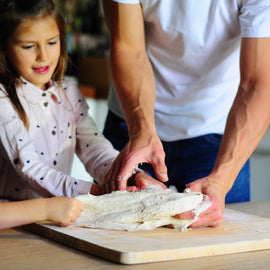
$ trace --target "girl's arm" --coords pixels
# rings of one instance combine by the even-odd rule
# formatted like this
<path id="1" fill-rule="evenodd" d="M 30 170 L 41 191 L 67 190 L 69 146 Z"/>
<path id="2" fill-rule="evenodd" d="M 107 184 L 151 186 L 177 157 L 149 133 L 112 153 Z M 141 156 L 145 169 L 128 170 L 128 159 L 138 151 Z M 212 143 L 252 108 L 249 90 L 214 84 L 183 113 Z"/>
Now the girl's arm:
<path id="1" fill-rule="evenodd" d="M 64 165 L 54 166 L 52 163 L 51 150 L 46 148 L 48 143 L 39 151 L 34 141 L 30 136 L 8 99 L 4 94 L 0 95 L 0 135 L 1 139 L 0 146 L 1 166 L 3 163 L 2 171 L 9 171 L 1 177 L 1 181 L 4 187 L 6 182 L 9 194 L 5 194 L 5 198 L 15 198 L 18 200 L 29 199 L 31 194 L 16 192 L 14 194 L 10 194 L 12 191 L 12 186 L 9 179 L 4 176 L 10 174 L 14 185 L 18 190 L 27 188 L 21 180 L 16 178 L 21 177 L 32 190 L 42 197 L 73 197 L 91 192 L 92 183 L 71 177 L 66 170 L 60 170 Z M 67 150 L 65 155 L 70 155 L 69 157 L 63 156 L 67 166 L 71 166 L 73 155 L 72 150 Z M 51 158 L 51 160 L 41 160 L 42 155 L 41 151 L 46 152 L 46 156 Z M 67 148 L 72 146 L 61 143 L 59 138 L 59 149 L 66 147 Z M 48 141 L 50 141 L 50 135 L 48 132 Z M 59 160 L 61 163 L 61 158 L 59 154 Z M 42 140 L 42 138 L 38 138 L 38 140 Z"/>
<path id="2" fill-rule="evenodd" d="M 0 229 L 3 229 L 42 221 L 49 220 L 61 226 L 67 226 L 76 221 L 76 220 L 84 209 L 84 206 L 82 202 L 74 198 L 60 197 L 56 197 L 52 198 L 40 199 L 35 199 L 22 201 L 10 202 L 6 202 L 0 203 Z"/>
<path id="3" fill-rule="evenodd" d="M 76 153 L 77 155 L 84 165 L 88 173 L 100 184 L 104 184 L 104 180 L 108 172 L 119 153 L 112 145 L 102 134 L 97 128 L 95 122 L 88 112 L 89 108 L 87 104 L 86 100 L 82 94 L 76 89 L 69 87 L 66 91 L 67 95 L 71 102 L 74 101 L 73 104 L 74 112 L 76 120 Z M 76 100 L 80 100 L 80 103 L 76 103 Z"/>

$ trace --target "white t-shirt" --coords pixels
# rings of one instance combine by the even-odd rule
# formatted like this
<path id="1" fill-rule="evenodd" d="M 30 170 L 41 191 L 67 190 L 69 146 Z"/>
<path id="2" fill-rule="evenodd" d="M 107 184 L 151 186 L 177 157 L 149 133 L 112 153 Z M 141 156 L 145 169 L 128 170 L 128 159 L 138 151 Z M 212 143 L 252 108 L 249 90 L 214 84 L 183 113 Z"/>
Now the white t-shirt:
<path id="1" fill-rule="evenodd" d="M 0 85 L 0 169 L 0 198 L 11 200 L 22 200 L 40 197 L 57 196 L 76 196 L 90 192 L 92 183 L 71 177 L 70 172 L 75 151 L 86 169 L 97 181 L 102 182 L 111 165 L 118 153 L 97 129 L 93 120 L 88 114 L 88 106 L 83 96 L 73 84 L 67 81 L 63 81 L 63 89 L 55 84 L 45 91 L 23 79 L 23 83 L 17 90 L 18 96 L 29 119 L 30 124 L 29 131 L 24 127 L 23 123 L 14 109 L 1 84 Z"/>
<path id="2" fill-rule="evenodd" d="M 156 85 L 155 121 L 158 134 L 163 141 L 170 141 L 195 137 L 211 133 L 223 134 L 227 116 L 237 91 L 240 77 L 239 66 L 239 57 L 241 37 L 270 37 L 270 0 L 146 0 L 113 0 L 113 1 L 126 4 L 137 4 L 141 3 L 145 21 L 146 43 L 147 50 L 155 75 Z M 124 117 L 115 93 L 111 89 L 109 97 L 109 107 L 115 114 Z"/>

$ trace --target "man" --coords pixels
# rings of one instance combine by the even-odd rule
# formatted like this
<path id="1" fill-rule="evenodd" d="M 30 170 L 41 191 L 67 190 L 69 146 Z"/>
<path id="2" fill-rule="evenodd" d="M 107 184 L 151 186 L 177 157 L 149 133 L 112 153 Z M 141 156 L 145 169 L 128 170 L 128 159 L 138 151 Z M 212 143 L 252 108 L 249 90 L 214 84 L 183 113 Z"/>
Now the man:
<path id="1" fill-rule="evenodd" d="M 269 126 L 270 110 L 270 0 L 204 0 L 200 1 L 184 0 L 103 0 L 104 10 L 111 36 L 111 62 L 113 83 L 117 94 L 110 92 L 109 101 L 110 110 L 106 123 L 104 133 L 118 149 L 123 148 L 115 163 L 114 168 L 107 177 L 107 191 L 126 188 L 128 178 L 137 164 L 144 163 L 151 164 L 156 177 L 165 183 L 169 179 L 167 185 L 174 184 L 180 192 L 186 187 L 207 195 L 212 202 L 212 207 L 205 211 L 192 226 L 216 226 L 221 223 L 225 202 L 232 202 L 249 200 L 249 158 Z M 178 218 L 191 217 L 192 213 L 186 213 Z"/>

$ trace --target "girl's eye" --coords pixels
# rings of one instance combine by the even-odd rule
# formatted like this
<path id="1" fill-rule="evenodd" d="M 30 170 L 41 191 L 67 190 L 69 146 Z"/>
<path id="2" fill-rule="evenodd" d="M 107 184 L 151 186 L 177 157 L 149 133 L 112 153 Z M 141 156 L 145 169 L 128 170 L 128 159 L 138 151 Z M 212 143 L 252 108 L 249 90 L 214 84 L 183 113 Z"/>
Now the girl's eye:
<path id="1" fill-rule="evenodd" d="M 34 47 L 34 45 L 25 45 L 21 47 L 24 49 L 30 49 Z"/>
<path id="2" fill-rule="evenodd" d="M 51 41 L 47 44 L 52 45 L 58 44 L 57 43 L 57 41 Z"/>

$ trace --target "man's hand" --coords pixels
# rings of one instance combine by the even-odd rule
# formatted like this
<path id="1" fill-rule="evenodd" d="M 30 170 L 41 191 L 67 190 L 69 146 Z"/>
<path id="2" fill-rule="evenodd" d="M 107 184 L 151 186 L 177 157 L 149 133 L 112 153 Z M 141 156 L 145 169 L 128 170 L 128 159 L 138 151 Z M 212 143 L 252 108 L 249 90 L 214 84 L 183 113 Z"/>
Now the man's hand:
<path id="1" fill-rule="evenodd" d="M 227 192 L 227 188 L 223 185 L 222 186 L 220 179 L 216 182 L 215 178 L 210 176 L 195 181 L 187 185 L 187 188 L 194 192 L 200 192 L 206 195 L 206 200 L 210 200 L 212 202 L 212 206 L 205 211 L 201 213 L 197 221 L 196 221 L 189 226 L 192 227 L 217 227 L 222 223 L 225 204 L 225 197 Z M 191 211 L 177 215 L 176 216 L 177 218 L 184 219 L 193 219 L 195 214 Z"/>
<path id="2" fill-rule="evenodd" d="M 166 182 L 168 179 L 167 173 L 167 169 L 165 163 L 165 155 L 162 144 L 160 140 L 157 135 L 147 134 L 149 132 L 145 132 L 140 135 L 132 137 L 120 153 L 116 159 L 112 167 L 106 177 L 105 182 L 105 189 L 106 193 L 117 190 L 127 190 L 127 181 L 134 172 L 138 164 L 146 162 L 152 164 L 155 171 L 156 175 L 161 181 Z M 132 187 L 128 187 L 129 190 Z"/>

